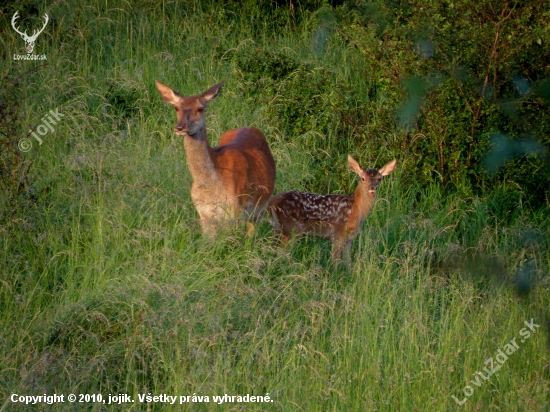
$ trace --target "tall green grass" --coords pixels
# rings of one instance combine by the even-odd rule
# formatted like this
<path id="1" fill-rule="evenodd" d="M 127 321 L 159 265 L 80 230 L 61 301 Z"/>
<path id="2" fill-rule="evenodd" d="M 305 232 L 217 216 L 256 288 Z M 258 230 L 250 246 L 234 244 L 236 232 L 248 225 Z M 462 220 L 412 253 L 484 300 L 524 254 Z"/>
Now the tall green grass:
<path id="1" fill-rule="evenodd" d="M 402 411 L 484 410 L 529 411 L 549 409 L 548 326 L 549 214 L 518 207 L 513 219 L 496 218 L 494 199 L 444 195 L 437 186 L 405 185 L 407 158 L 403 153 L 365 152 L 346 136 L 312 132 L 302 136 L 284 135 L 284 119 L 272 117 L 277 100 L 257 100 L 233 56 L 248 44 L 289 55 L 357 88 L 357 94 L 370 103 L 361 89 L 370 79 L 360 69 L 361 55 L 333 37 L 321 54 L 312 45 L 314 22 L 269 21 L 252 5 L 239 11 L 198 2 L 121 2 L 91 1 L 79 8 L 58 1 L 45 10 L 54 18 L 49 33 L 40 36 L 36 47 L 46 53 L 49 61 L 36 75 L 22 79 L 21 120 L 25 127 L 35 124 L 51 109 L 59 108 L 65 119 L 26 155 L 34 162 L 30 179 L 34 196 L 19 198 L 0 229 L 0 411 L 29 409 L 10 401 L 11 394 L 129 394 L 136 402 L 130 405 L 74 404 L 78 410 L 173 410 Z M 224 78 L 227 82 L 207 114 L 208 133 L 214 145 L 225 129 L 255 125 L 267 134 L 278 168 L 276 191 L 290 190 L 351 192 L 357 183 L 345 164 L 347 152 L 326 152 L 326 161 L 338 166 L 341 175 L 318 175 L 312 154 L 319 139 L 342 142 L 364 167 L 380 167 L 385 158 L 398 157 L 398 171 L 382 183 L 375 207 L 352 246 L 353 267 L 349 270 L 330 265 L 330 243 L 315 238 L 293 240 L 288 248 L 279 248 L 266 221 L 262 221 L 253 239 L 246 239 L 239 230 L 221 235 L 213 243 L 203 239 L 189 192 L 191 183 L 181 139 L 173 135 L 174 112 L 156 95 L 155 78 L 184 94 L 196 94 Z M 464 398 L 462 390 L 491 357 L 515 336 L 520 347 L 496 373 L 475 390 L 462 407 L 450 397 Z M 212 402 L 180 405 L 140 404 L 137 394 L 208 395 Z M 274 402 L 215 405 L 213 395 L 260 395 L 268 393 Z M 8 28 L 1 40 L 9 51 L 22 49 L 21 39 Z M 18 74 L 33 63 L 3 60 L 3 73 Z M 541 327 L 529 339 L 519 343 L 519 332 L 531 318 Z M 371 103 L 368 123 L 376 125 L 378 112 Z M 67 402 L 46 408 L 53 410 L 73 409 Z M 398 132 L 389 130 L 386 138 L 397 138 Z"/>

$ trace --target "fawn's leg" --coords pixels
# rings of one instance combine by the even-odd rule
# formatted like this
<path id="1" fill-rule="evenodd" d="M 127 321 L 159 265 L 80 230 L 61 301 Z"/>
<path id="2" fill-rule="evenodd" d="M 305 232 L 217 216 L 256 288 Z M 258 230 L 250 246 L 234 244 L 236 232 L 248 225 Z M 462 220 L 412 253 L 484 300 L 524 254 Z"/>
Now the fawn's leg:
<path id="1" fill-rule="evenodd" d="M 341 260 L 342 254 L 342 249 L 344 245 L 344 239 L 336 239 L 333 241 L 332 250 L 332 259 L 336 264 L 336 262 Z"/>
<path id="2" fill-rule="evenodd" d="M 349 239 L 348 238 L 345 242 L 343 249 L 343 259 L 345 264 L 350 268 L 351 268 L 351 260 L 350 256 L 351 244 L 351 240 Z"/>

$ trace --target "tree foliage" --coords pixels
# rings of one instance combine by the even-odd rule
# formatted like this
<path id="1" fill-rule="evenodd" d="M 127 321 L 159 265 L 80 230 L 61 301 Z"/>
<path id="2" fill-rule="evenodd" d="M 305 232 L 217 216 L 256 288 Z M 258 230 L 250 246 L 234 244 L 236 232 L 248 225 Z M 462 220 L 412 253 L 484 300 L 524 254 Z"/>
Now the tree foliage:
<path id="1" fill-rule="evenodd" d="M 497 186 L 505 187 L 536 206 L 547 204 L 550 181 L 550 65 L 550 3 L 534 1 L 468 0 L 438 1 L 434 0 L 376 1 L 354 1 L 337 8 L 325 7 L 317 12 L 319 26 L 327 28 L 363 53 L 365 58 L 365 76 L 373 77 L 374 85 L 370 94 L 396 115 L 387 117 L 396 123 L 386 127 L 403 131 L 393 150 L 403 150 L 411 177 L 420 182 L 438 181 L 447 188 L 471 192 Z"/>

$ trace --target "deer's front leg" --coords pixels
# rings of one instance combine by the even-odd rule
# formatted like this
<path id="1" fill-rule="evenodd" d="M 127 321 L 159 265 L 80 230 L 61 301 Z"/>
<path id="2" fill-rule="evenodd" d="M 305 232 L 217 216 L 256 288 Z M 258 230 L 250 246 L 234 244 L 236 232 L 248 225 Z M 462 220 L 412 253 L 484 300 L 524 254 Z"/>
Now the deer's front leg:
<path id="1" fill-rule="evenodd" d="M 333 262 L 341 261 L 342 255 L 342 250 L 344 246 L 344 239 L 340 238 L 333 240 L 332 251 L 332 258 Z"/>
<path id="2" fill-rule="evenodd" d="M 202 232 L 205 238 L 212 240 L 216 239 L 217 233 L 217 226 L 216 221 L 207 217 L 200 216 L 200 221 Z"/>
<path id="3" fill-rule="evenodd" d="M 351 244 L 351 239 L 347 238 L 349 239 L 346 239 L 343 247 L 343 257 L 344 263 L 349 267 L 347 268 L 351 268 L 351 260 L 350 256 Z"/>

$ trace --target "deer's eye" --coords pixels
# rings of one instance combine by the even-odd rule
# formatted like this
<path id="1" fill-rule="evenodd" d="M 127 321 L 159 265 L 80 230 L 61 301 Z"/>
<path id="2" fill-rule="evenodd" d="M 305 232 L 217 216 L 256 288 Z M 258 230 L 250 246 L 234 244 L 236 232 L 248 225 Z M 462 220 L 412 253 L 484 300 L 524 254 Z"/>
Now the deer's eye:
<path id="1" fill-rule="evenodd" d="M 200 107 L 196 110 L 199 112 L 203 112 L 204 111 L 204 107 Z"/>
<path id="2" fill-rule="evenodd" d="M 174 107 L 175 109 L 175 111 L 179 111 L 178 107 Z"/>

